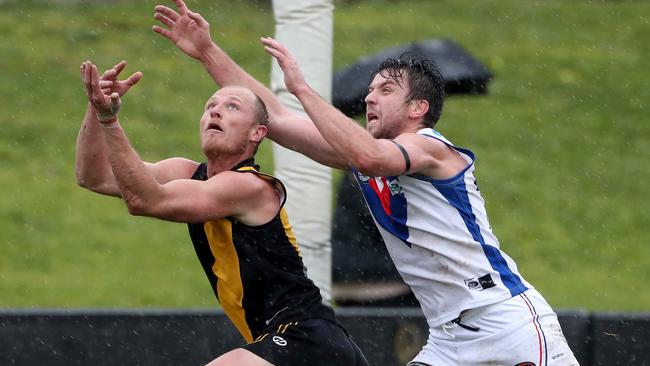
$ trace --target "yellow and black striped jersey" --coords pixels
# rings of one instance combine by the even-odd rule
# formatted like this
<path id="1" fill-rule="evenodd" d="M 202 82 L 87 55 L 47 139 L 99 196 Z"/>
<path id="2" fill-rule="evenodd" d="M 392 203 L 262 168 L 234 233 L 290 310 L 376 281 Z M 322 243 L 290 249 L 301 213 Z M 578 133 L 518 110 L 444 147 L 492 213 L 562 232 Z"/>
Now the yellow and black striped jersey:
<path id="1" fill-rule="evenodd" d="M 283 206 L 286 194 L 283 184 L 276 178 L 260 172 L 251 158 L 231 169 L 238 172 L 254 174 L 273 183 L 282 194 L 282 203 L 279 213 L 268 223 L 258 226 L 248 226 L 230 217 L 202 223 L 188 223 L 190 235 L 200 262 L 224 311 L 247 342 L 251 342 L 268 328 L 292 321 L 314 318 L 321 318 L 335 321 L 333 310 L 323 304 L 319 290 L 305 274 L 305 270 L 296 241 Z M 207 164 L 201 163 L 191 179 L 207 180 Z"/>

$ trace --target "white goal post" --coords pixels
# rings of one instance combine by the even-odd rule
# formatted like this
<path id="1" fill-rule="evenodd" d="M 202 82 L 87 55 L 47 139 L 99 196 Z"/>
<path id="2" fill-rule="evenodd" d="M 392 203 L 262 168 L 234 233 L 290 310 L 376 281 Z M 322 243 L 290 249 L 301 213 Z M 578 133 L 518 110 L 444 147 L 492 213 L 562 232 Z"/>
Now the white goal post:
<path id="1" fill-rule="evenodd" d="M 308 275 L 320 289 L 325 302 L 331 302 L 331 246 L 330 242 L 332 186 L 330 169 L 294 152 L 273 143 L 275 174 L 286 186 L 288 193 L 288 199 L 285 206 L 299 244 Z M 306 80 L 324 99 L 331 102 L 332 73 L 333 0 L 273 0 L 273 8 L 275 19 L 275 38 L 285 45 L 296 58 L 300 65 Z M 296 98 L 286 90 L 283 79 L 283 74 L 277 63 L 273 61 L 271 73 L 271 88 L 284 105 L 297 112 L 304 114 L 302 107 Z"/>

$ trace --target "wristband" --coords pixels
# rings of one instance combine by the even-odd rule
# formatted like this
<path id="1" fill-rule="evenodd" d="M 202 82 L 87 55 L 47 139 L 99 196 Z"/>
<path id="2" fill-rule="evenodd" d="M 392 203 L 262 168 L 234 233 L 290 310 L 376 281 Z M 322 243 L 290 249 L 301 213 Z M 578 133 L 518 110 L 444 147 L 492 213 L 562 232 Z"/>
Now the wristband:
<path id="1" fill-rule="evenodd" d="M 106 122 L 115 119 L 116 115 L 116 113 L 108 112 L 97 112 L 96 114 L 96 118 L 101 122 Z"/>
<path id="2" fill-rule="evenodd" d="M 107 129 L 114 129 L 119 127 L 119 121 L 117 120 L 113 121 L 115 122 L 109 123 L 101 123 L 102 128 Z"/>
<path id="3" fill-rule="evenodd" d="M 110 100 L 109 111 L 96 111 L 96 115 L 97 119 L 101 122 L 107 122 L 112 120 L 116 118 L 118 112 L 119 112 L 121 105 L 120 99 L 118 93 L 112 93 L 110 96 Z"/>

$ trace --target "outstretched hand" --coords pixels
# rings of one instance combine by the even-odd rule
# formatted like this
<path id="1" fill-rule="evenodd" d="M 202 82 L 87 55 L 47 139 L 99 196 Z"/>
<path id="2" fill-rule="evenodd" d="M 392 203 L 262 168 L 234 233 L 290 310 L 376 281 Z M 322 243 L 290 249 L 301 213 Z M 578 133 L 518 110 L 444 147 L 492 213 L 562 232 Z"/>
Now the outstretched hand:
<path id="1" fill-rule="evenodd" d="M 90 61 L 86 61 L 81 64 L 80 69 L 82 80 L 85 86 L 87 96 L 91 105 L 95 109 L 98 120 L 102 123 L 110 123 L 114 121 L 121 106 L 121 101 L 120 97 L 128 92 L 128 90 L 140 80 L 142 76 L 142 72 L 136 72 L 127 79 L 123 81 L 118 79 L 119 74 L 127 64 L 124 60 L 105 72 L 99 78 L 97 67 Z"/>
<path id="2" fill-rule="evenodd" d="M 282 44 L 276 40 L 270 37 L 262 37 L 261 41 L 264 46 L 264 50 L 276 59 L 282 71 L 283 69 L 285 86 L 289 92 L 295 95 L 300 89 L 307 86 L 298 64 L 296 60 Z"/>
<path id="3" fill-rule="evenodd" d="M 168 7 L 159 4 L 155 8 L 154 18 L 161 22 L 166 28 L 155 25 L 151 28 L 156 32 L 169 39 L 182 51 L 191 57 L 197 59 L 213 44 L 210 35 L 209 23 L 198 13 L 191 12 L 182 0 L 173 0 L 178 9 L 178 12 Z"/>
<path id="4" fill-rule="evenodd" d="M 105 71 L 99 78 L 99 85 L 103 92 L 108 95 L 112 94 L 114 92 L 118 93 L 120 97 L 124 96 L 130 88 L 139 82 L 143 75 L 140 71 L 134 73 L 125 80 L 120 80 L 119 75 L 127 65 L 127 61 L 122 61 Z"/>

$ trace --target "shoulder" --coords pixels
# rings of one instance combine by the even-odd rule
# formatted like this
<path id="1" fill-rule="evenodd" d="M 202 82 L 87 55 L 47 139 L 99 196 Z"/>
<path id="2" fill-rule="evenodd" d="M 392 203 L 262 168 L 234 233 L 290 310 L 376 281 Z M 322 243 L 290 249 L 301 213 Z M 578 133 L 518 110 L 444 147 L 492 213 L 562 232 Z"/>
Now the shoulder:
<path id="1" fill-rule="evenodd" d="M 403 145 L 405 149 L 408 153 L 412 163 L 409 172 L 421 174 L 437 179 L 446 179 L 456 174 L 467 166 L 468 163 L 461 157 L 453 146 L 442 138 L 442 140 L 433 136 L 414 133 L 405 133 L 398 136 L 395 141 Z"/>
<path id="2" fill-rule="evenodd" d="M 261 193 L 264 191 L 273 191 L 273 187 L 272 183 L 277 180 L 272 177 L 264 175 L 255 171 L 224 171 L 208 179 L 208 182 L 217 183 L 220 185 L 226 184 L 242 195 L 247 195 L 255 193 Z"/>
<path id="3" fill-rule="evenodd" d="M 268 222 L 277 215 L 284 201 L 284 197 L 281 191 L 276 188 L 273 183 L 275 179 L 270 179 L 260 173 L 253 171 L 226 171 L 215 175 L 206 182 L 210 187 L 210 191 L 219 196 L 229 204 L 236 207 L 230 215 L 236 218 L 243 223 L 250 226 L 257 226 Z"/>
<path id="4" fill-rule="evenodd" d="M 171 157 L 173 158 L 168 158 L 155 163 L 155 165 L 169 166 L 178 167 L 188 167 L 186 168 L 193 167 L 195 170 L 200 164 L 200 163 L 192 160 L 190 159 L 179 157 Z"/>
<path id="5" fill-rule="evenodd" d="M 403 146 L 411 154 L 422 154 L 432 158 L 441 157 L 452 152 L 454 150 L 449 145 L 440 139 L 426 135 L 414 133 L 403 133 L 395 138 L 395 141 Z"/>
<path id="6" fill-rule="evenodd" d="M 179 179 L 190 179 L 198 168 L 200 163 L 185 158 L 177 157 L 173 157 L 159 161 L 155 163 L 146 163 L 147 166 L 154 175 L 158 181 L 162 184 Z"/>

